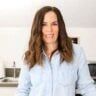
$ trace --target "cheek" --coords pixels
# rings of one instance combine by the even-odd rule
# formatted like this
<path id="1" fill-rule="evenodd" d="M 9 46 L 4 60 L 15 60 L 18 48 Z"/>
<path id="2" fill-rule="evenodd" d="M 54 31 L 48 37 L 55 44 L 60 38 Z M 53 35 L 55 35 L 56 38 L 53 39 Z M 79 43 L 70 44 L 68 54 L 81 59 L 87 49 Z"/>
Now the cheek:
<path id="1" fill-rule="evenodd" d="M 46 28 L 44 27 L 42 27 L 42 33 L 43 35 L 46 31 Z"/>
<path id="2" fill-rule="evenodd" d="M 56 26 L 53 30 L 54 34 L 57 35 L 58 35 L 59 31 L 59 28 L 57 27 Z"/>
<path id="3" fill-rule="evenodd" d="M 55 31 L 54 32 L 55 36 L 58 37 L 59 33 L 59 31 L 57 30 Z"/>

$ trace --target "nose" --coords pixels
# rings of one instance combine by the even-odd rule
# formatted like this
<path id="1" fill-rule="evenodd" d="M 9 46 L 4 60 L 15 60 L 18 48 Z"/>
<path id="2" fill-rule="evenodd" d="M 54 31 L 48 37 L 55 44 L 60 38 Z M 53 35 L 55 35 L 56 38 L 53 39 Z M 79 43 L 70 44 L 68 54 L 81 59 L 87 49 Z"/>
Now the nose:
<path id="1" fill-rule="evenodd" d="M 47 26 L 47 31 L 50 32 L 52 32 L 52 26 L 50 25 Z"/>

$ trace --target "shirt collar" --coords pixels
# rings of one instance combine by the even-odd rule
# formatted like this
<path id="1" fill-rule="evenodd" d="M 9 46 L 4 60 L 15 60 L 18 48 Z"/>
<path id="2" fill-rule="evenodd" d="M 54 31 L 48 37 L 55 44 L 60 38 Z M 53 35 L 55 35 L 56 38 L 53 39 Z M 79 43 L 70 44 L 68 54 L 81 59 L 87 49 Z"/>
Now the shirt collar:
<path id="1" fill-rule="evenodd" d="M 48 57 L 44 49 L 42 49 L 42 52 L 45 57 Z M 52 54 L 55 55 L 59 54 L 59 50 L 57 50 Z"/>

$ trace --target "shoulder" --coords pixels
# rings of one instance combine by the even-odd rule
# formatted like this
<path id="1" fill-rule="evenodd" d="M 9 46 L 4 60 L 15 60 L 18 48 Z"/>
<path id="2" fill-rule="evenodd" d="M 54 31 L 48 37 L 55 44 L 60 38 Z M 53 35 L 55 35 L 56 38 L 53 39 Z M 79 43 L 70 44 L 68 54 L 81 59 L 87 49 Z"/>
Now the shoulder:
<path id="1" fill-rule="evenodd" d="M 83 47 L 81 47 L 81 46 L 77 44 L 73 44 L 73 53 L 74 55 L 78 54 L 78 55 L 82 53 L 84 53 Z"/>
<path id="2" fill-rule="evenodd" d="M 23 74 L 21 73 L 25 74 L 30 72 L 29 66 L 27 65 L 25 61 L 22 60 L 21 65 L 21 72 L 19 73 Z"/>
<path id="3" fill-rule="evenodd" d="M 85 52 L 84 51 L 82 46 L 81 48 L 81 46 L 77 44 L 73 44 L 73 56 L 74 60 L 78 61 L 79 63 L 79 60 L 83 60 L 86 59 Z"/>

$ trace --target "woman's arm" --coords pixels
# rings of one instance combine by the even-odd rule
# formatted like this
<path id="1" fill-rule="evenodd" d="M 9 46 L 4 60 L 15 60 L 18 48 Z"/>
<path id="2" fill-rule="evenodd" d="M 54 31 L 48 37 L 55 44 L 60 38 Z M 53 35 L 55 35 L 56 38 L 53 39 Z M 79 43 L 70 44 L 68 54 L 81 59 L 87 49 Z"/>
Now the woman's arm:
<path id="1" fill-rule="evenodd" d="M 18 86 L 16 94 L 16 96 L 29 96 L 29 95 L 31 84 L 30 78 L 29 69 L 27 66 L 28 65 L 26 65 L 22 67 L 21 70 L 19 80 Z"/>
<path id="2" fill-rule="evenodd" d="M 79 54 L 80 52 L 78 60 L 78 74 L 77 87 L 80 91 L 80 93 L 84 96 L 96 96 L 96 88 L 94 84 L 94 80 L 91 78 L 88 66 L 87 61 L 85 57 L 85 55 L 82 49 L 80 49 Z"/>

